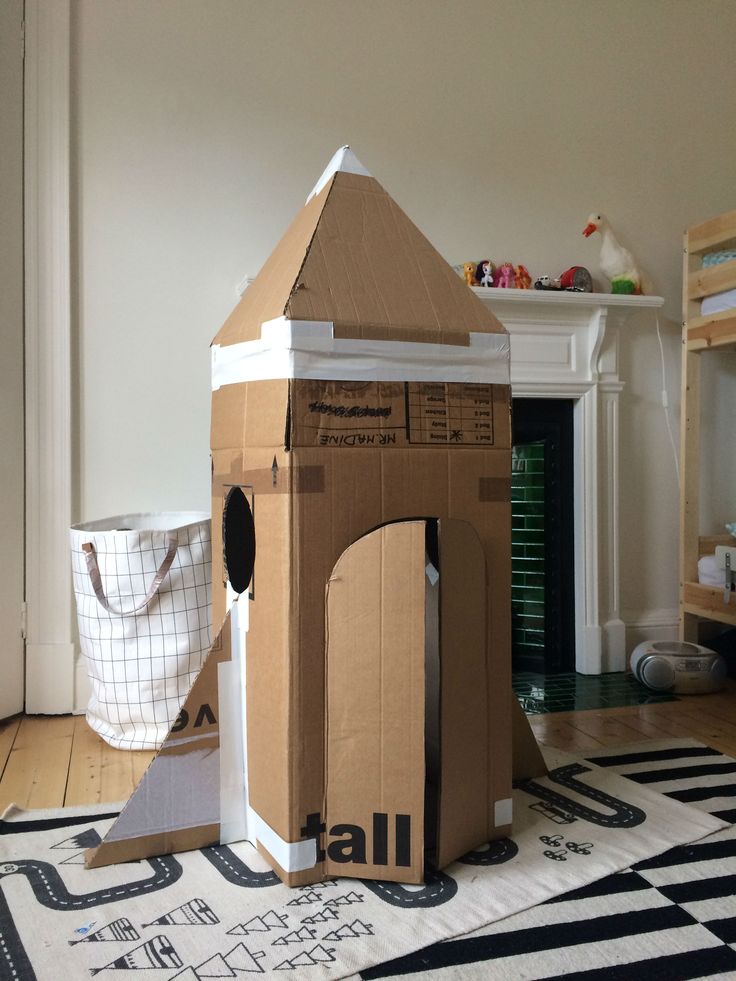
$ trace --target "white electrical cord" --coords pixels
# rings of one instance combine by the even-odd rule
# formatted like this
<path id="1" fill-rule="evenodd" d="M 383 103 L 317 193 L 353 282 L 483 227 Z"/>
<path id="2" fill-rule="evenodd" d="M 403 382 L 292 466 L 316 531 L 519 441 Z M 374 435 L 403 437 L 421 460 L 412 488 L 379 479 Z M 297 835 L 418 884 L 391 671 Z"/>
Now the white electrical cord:
<path id="1" fill-rule="evenodd" d="M 677 449 L 672 427 L 669 410 L 669 402 L 667 388 L 665 356 L 659 320 L 657 313 L 655 312 L 656 329 L 660 352 L 662 376 L 662 386 L 661 397 L 662 405 L 664 410 L 668 433 L 671 446 L 678 487 L 680 487 L 680 475 L 678 455 Z"/>

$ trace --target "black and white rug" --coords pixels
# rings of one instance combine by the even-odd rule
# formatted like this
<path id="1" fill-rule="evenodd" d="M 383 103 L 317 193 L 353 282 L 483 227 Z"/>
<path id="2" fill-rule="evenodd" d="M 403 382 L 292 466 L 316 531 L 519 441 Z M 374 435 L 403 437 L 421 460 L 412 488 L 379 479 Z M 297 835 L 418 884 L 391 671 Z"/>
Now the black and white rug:
<path id="1" fill-rule="evenodd" d="M 514 792 L 514 837 L 468 855 L 418 888 L 344 878 L 293 891 L 280 884 L 247 842 L 97 870 L 83 869 L 83 851 L 101 839 L 115 814 L 101 809 L 9 813 L 0 823 L 0 980 L 53 981 L 92 978 L 145 978 L 186 981 L 286 973 L 293 978 L 389 977 L 424 971 L 440 976 L 514 979 L 556 977 L 698 977 L 718 974 L 736 978 L 736 954 L 728 938 L 736 926 L 736 835 L 729 826 L 736 817 L 736 762 L 691 741 L 675 740 L 582 760 L 555 753 L 551 775 Z M 673 971 L 656 973 L 666 961 Z"/>
<path id="2" fill-rule="evenodd" d="M 565 978 L 569 981 L 679 981 L 702 978 L 736 979 L 736 761 L 692 740 L 661 740 L 590 754 L 589 762 L 728 822 L 730 827 L 696 843 L 677 847 L 585 886 L 458 939 L 442 943 L 362 973 L 364 979 L 385 978 L 429 972 L 432 979 L 488 979 L 494 981 Z"/>

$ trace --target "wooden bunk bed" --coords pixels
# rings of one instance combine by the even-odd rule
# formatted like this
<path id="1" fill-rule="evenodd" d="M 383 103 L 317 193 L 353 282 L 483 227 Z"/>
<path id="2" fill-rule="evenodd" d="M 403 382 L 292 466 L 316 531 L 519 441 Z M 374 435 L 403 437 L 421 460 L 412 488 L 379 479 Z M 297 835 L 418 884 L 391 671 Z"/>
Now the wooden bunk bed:
<path id="1" fill-rule="evenodd" d="M 680 626 L 682 640 L 697 641 L 700 626 L 704 620 L 736 626 L 736 601 L 725 602 L 723 588 L 704 585 L 698 581 L 698 561 L 701 556 L 713 553 L 717 545 L 736 545 L 732 536 L 701 536 L 699 524 L 699 502 L 701 463 L 701 419 L 700 390 L 701 358 L 715 356 L 726 350 L 736 351 L 736 209 L 692 227 L 685 232 L 683 286 L 683 335 L 681 433 L 680 581 Z"/>

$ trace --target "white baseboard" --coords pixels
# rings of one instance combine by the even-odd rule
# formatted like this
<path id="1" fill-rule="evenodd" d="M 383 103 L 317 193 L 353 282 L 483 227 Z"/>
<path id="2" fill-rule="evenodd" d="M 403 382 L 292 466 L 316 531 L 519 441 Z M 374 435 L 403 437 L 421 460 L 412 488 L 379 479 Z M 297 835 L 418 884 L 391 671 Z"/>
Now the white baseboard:
<path id="1" fill-rule="evenodd" d="M 73 644 L 58 643 L 46 644 L 36 644 L 28 643 L 26 647 L 26 676 L 34 679 L 33 685 L 29 685 L 26 690 L 25 709 L 26 714 L 67 714 L 73 703 L 73 680 L 71 667 L 75 653 Z"/>
<path id="2" fill-rule="evenodd" d="M 679 631 L 679 610 L 675 608 L 643 611 L 632 611 L 622 617 L 626 624 L 626 638 L 627 660 L 633 650 L 638 644 L 648 640 L 659 641 L 670 641 L 678 639 Z"/>
<path id="3" fill-rule="evenodd" d="M 73 714 L 77 715 L 85 713 L 92 691 L 87 669 L 87 664 L 84 656 L 77 650 L 75 662 L 74 685 Z"/>

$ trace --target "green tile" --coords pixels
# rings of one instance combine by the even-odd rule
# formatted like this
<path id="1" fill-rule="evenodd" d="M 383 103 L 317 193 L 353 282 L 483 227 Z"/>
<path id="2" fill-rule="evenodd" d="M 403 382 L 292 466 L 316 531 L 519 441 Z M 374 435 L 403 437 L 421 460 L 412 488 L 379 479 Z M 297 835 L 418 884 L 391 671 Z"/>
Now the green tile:
<path id="1" fill-rule="evenodd" d="M 676 700 L 674 695 L 654 693 L 640 685 L 627 673 L 615 673 L 598 676 L 590 676 L 573 673 L 546 675 L 533 672 L 520 672 L 513 675 L 514 689 L 519 694 L 519 685 L 523 685 L 528 696 L 534 691 L 534 697 L 526 698 L 526 712 L 541 711 L 540 705 L 548 712 L 580 710 L 642 704 L 653 704 Z"/>

